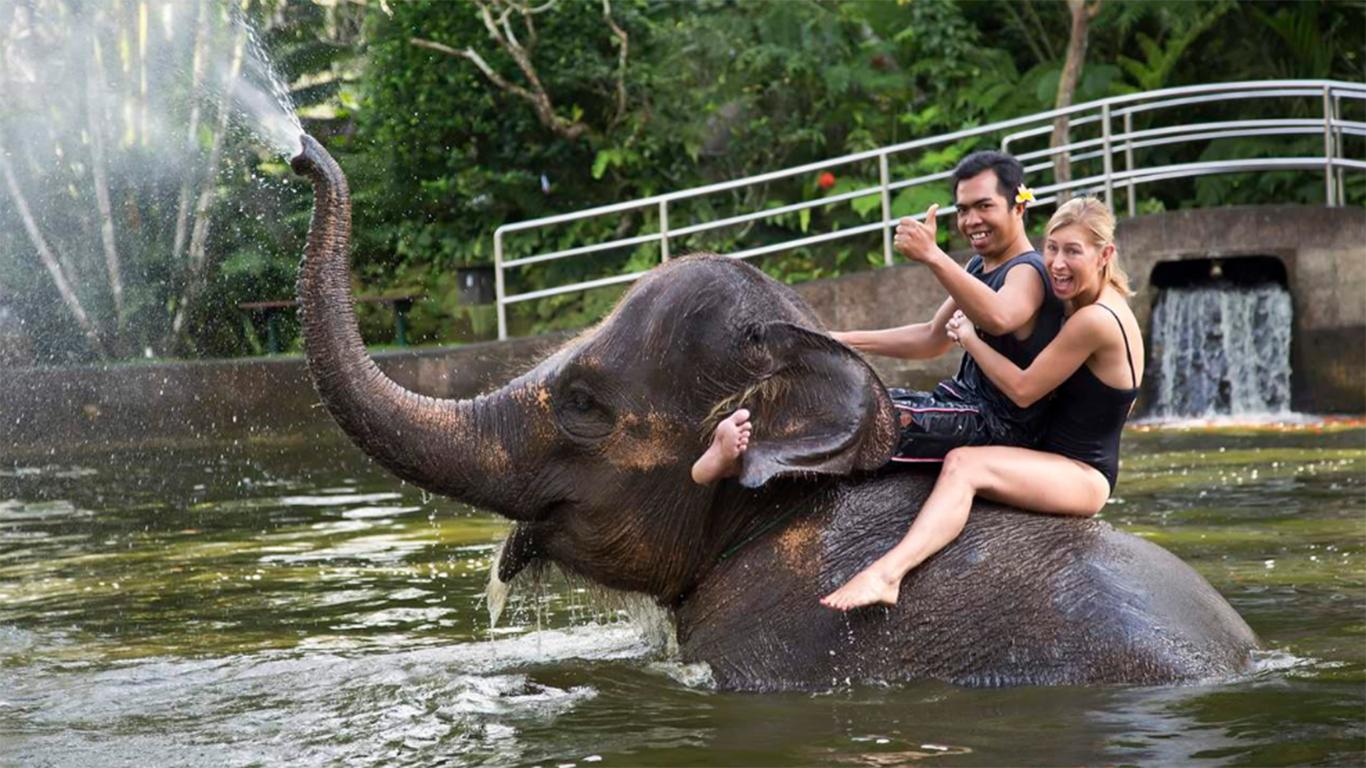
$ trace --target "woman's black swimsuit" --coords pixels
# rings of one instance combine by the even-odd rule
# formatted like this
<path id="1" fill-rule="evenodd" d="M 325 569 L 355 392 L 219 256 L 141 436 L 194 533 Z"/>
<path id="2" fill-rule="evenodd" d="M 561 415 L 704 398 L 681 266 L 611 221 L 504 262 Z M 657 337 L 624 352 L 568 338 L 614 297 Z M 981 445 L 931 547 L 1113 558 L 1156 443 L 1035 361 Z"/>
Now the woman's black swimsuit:
<path id="1" fill-rule="evenodd" d="M 1139 391 L 1129 343 L 1122 323 L 1112 308 L 1099 304 L 1116 318 L 1123 337 L 1133 385 L 1131 389 L 1118 389 L 1105 384 L 1084 364 L 1057 388 L 1047 432 L 1037 449 L 1072 458 L 1094 467 L 1104 475 L 1112 492 L 1117 481 L 1119 445 L 1122 429 Z"/>

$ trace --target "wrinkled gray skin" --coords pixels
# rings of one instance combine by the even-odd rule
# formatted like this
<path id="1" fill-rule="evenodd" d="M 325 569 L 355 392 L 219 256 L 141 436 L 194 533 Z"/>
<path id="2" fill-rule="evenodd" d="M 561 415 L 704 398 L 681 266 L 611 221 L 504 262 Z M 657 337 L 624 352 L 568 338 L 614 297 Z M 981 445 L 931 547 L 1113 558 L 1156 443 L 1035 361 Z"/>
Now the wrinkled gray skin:
<path id="1" fill-rule="evenodd" d="M 829 338 L 808 306 L 792 291 L 743 263 L 707 254 L 668 261 L 639 280 L 606 320 L 503 388 L 470 401 L 439 400 L 407 392 L 383 375 L 364 351 L 355 321 L 347 267 L 350 209 L 343 173 L 315 141 L 304 136 L 305 150 L 292 166 L 315 183 L 315 210 L 299 287 L 308 362 L 322 400 L 346 433 L 371 457 L 411 484 L 498 512 L 517 522 L 502 563 L 506 580 L 527 564 L 546 560 L 605 586 L 646 593 L 673 610 L 684 659 L 708 662 L 722 688 L 760 690 L 824 688 L 836 683 L 934 678 L 969 685 L 1163 683 L 1229 675 L 1246 669 L 1257 639 L 1239 616 L 1199 575 L 1163 549 L 1095 521 L 1026 514 L 979 501 L 961 538 L 906 577 L 899 605 L 838 614 L 817 601 L 888 548 L 908 527 L 933 483 L 930 474 L 875 470 L 884 465 L 895 439 L 893 410 L 882 385 L 861 357 Z M 704 450 L 712 416 L 742 404 L 754 411 L 755 432 L 739 479 L 701 488 L 689 480 L 690 463 Z"/>

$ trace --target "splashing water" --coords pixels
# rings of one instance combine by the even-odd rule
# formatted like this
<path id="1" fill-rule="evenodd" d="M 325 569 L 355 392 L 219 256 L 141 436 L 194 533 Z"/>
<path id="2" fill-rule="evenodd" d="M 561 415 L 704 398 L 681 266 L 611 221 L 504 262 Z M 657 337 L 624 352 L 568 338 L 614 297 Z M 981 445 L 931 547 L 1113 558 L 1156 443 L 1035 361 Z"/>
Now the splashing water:
<path id="1" fill-rule="evenodd" d="M 239 14 L 233 21 L 247 33 L 248 47 L 246 75 L 234 83 L 233 99 L 255 128 L 258 135 L 288 160 L 302 152 L 300 137 L 304 132 L 288 89 L 271 67 L 263 46 L 254 29 Z"/>
<path id="2" fill-rule="evenodd" d="M 102 143 L 115 155 L 136 146 L 178 155 L 186 149 L 175 137 L 188 135 L 192 143 L 204 139 L 195 133 L 221 114 L 234 127 L 251 131 L 286 158 L 297 152 L 302 128 L 286 86 L 271 67 L 259 37 L 235 5 L 217 0 L 147 0 L 126 4 L 80 4 L 73 7 L 55 0 L 0 0 L 0 65 L 13 118 L 6 121 L 6 131 L 20 134 L 20 144 L 40 137 L 61 140 L 54 152 L 60 158 L 84 144 Z M 89 82 L 89 90 L 69 87 L 78 82 Z"/>
<path id="3" fill-rule="evenodd" d="M 1361 741 L 1343 724 L 1363 711 L 1361 613 L 1366 587 L 1360 520 L 1365 436 L 1360 426 L 1287 431 L 1143 430 L 1126 435 L 1121 505 L 1106 507 L 1106 523 L 1171 549 L 1190 562 L 1248 618 L 1267 646 L 1248 679 L 1156 687 L 967 689 L 932 682 L 846 687 L 818 694 L 737 694 L 718 689 L 707 668 L 658 653 L 633 625 L 575 613 L 589 595 L 568 582 L 538 596 L 517 576 L 504 620 L 492 638 L 477 599 L 506 521 L 441 498 L 424 508 L 417 493 L 356 453 L 340 435 L 304 435 L 276 445 L 258 442 L 23 456 L 0 473 L 0 765 L 176 765 L 365 766 L 684 765 L 935 766 L 934 754 L 962 754 L 970 764 L 1197 764 L 1219 754 L 1243 762 L 1361 764 Z M 543 631 L 533 632 L 532 599 L 548 613 Z"/>
<path id="4" fill-rule="evenodd" d="M 236 3 L 225 0 L 131 0 L 73 3 L 62 0 L 0 0 L 0 84 L 6 103 L 0 125 L 0 305 L 7 293 L 37 345 L 15 335 L 13 317 L 0 332 L 18 339 L 2 346 L 21 350 L 40 345 L 54 362 L 63 354 L 79 360 L 175 352 L 198 292 L 216 268 L 212 226 L 224 177 L 234 173 L 264 189 L 267 177 L 240 173 L 274 154 L 288 159 L 299 153 L 302 128 L 285 83 L 273 72 L 261 42 Z"/>

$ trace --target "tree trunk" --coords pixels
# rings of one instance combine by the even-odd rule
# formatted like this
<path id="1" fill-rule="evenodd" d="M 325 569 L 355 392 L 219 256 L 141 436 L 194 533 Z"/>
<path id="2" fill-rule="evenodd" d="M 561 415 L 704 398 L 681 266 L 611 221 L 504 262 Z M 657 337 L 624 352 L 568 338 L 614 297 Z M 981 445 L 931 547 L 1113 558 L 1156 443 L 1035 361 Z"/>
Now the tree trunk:
<path id="1" fill-rule="evenodd" d="M 92 178 L 100 222 L 100 234 L 103 247 L 105 264 L 115 313 L 114 347 L 120 348 L 127 321 L 121 272 L 121 263 L 115 239 L 114 221 L 108 186 L 105 146 L 105 110 L 101 108 L 102 93 L 105 87 L 103 64 L 98 40 L 91 37 L 92 53 L 86 80 L 87 89 L 86 96 L 87 125 L 90 133 Z"/>
<path id="2" fill-rule="evenodd" d="M 4 148 L 0 146 L 0 171 L 29 237 L 43 264 L 51 276 L 63 300 L 86 336 L 92 350 L 102 358 L 108 357 L 107 351 L 95 325 L 90 319 L 53 251 L 42 234 L 22 192 Z"/>
<path id="3" fill-rule="evenodd" d="M 207 243 L 210 222 L 209 211 L 215 191 L 215 180 L 221 160 L 222 141 L 228 127 L 232 92 L 241 71 L 247 38 L 246 26 L 240 26 L 236 34 L 231 62 L 217 106 L 218 118 L 209 153 L 205 173 L 196 205 L 181 293 L 173 318 L 165 348 L 173 349 L 183 341 L 183 333 L 192 307 L 206 278 L 208 262 Z"/>
<path id="4" fill-rule="evenodd" d="M 1087 45 L 1089 22 L 1099 10 L 1100 0 L 1095 0 L 1089 5 L 1083 0 L 1067 0 L 1071 16 L 1071 32 L 1064 65 L 1059 82 L 1055 109 L 1064 109 L 1071 106 L 1083 67 Z M 1054 178 L 1055 184 L 1066 184 L 1072 180 L 1070 156 L 1067 152 L 1053 155 Z M 1065 114 L 1056 119 L 1050 141 L 1050 147 L 1056 149 L 1069 143 L 1069 118 Z M 1057 192 L 1058 203 L 1064 202 L 1071 197 L 1071 190 L 1062 189 Z"/>
<path id="5" fill-rule="evenodd" d="M 177 266 L 181 263 L 189 232 L 189 214 L 195 175 L 187 172 L 181 183 L 178 198 L 176 225 L 170 264 Z M 210 17 L 205 2 L 197 3 L 197 17 L 193 56 L 191 93 L 199 93 L 203 84 L 210 23 Z M 201 110 L 200 101 L 196 98 L 191 100 L 186 139 L 187 159 L 197 156 L 198 134 Z"/>

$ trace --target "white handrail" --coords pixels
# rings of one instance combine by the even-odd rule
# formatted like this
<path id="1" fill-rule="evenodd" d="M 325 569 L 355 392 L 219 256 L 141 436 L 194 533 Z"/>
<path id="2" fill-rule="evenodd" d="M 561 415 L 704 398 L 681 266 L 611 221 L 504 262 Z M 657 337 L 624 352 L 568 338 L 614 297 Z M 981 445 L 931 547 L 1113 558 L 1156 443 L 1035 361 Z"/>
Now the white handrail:
<path id="1" fill-rule="evenodd" d="M 1113 172 L 1115 182 L 1139 184 L 1164 180 L 1232 172 L 1246 172 L 1264 170 L 1317 170 L 1322 164 L 1322 159 L 1268 158 L 1243 159 L 1164 166 L 1156 169 Z M 884 227 L 880 221 L 855 227 L 720 255 L 736 259 L 744 259 L 788 249 L 849 238 L 874 232 L 881 228 L 888 232 L 896 225 L 895 221 Z M 632 281 L 649 271 L 643 271 L 516 295 L 508 299 L 509 304 Z M 1056 192 L 1082 190 L 1090 194 L 1103 192 L 1106 177 L 1102 174 L 1036 188 L 1036 204 L 1047 204 L 1056 201 Z M 1336 159 L 1334 165 L 1366 171 L 1366 160 Z M 940 215 L 954 214 L 956 207 L 949 205 L 938 210 Z M 918 220 L 926 218 L 922 211 L 909 217 Z"/>
<path id="2" fill-rule="evenodd" d="M 1275 169 L 1321 170 L 1325 178 L 1325 199 L 1329 205 L 1341 204 L 1344 171 L 1366 169 L 1366 162 L 1344 157 L 1342 135 L 1366 136 L 1366 123 L 1342 119 L 1342 99 L 1366 101 L 1366 83 L 1326 80 L 1272 80 L 1186 86 L 1116 96 L 765 173 L 553 216 L 501 225 L 494 233 L 495 286 L 500 340 L 507 338 L 506 307 L 510 304 L 633 281 L 644 271 L 508 295 L 505 271 L 549 261 L 636 246 L 658 244 L 660 261 L 668 259 L 672 239 L 878 195 L 882 220 L 832 232 L 808 234 L 798 238 L 732 252 L 730 257 L 748 258 L 882 231 L 883 263 L 891 265 L 892 193 L 952 177 L 950 170 L 908 178 L 894 178 L 888 161 L 893 155 L 981 136 L 999 136 L 1001 148 L 1051 135 L 1055 118 L 1067 116 L 1071 129 L 1100 127 L 1099 134 L 1062 145 L 1017 153 L 1031 173 L 1052 168 L 1052 158 L 1065 155 L 1073 164 L 1101 161 L 1102 172 L 1066 184 L 1038 185 L 1039 203 L 1052 200 L 1042 196 L 1065 190 L 1088 189 L 1101 192 L 1113 208 L 1116 186 L 1123 186 L 1130 216 L 1136 212 L 1135 185 L 1176 178 Z M 679 202 L 872 160 L 878 161 L 878 182 L 871 187 L 670 228 L 670 206 Z M 1249 158 L 1135 167 L 1134 151 L 1156 146 L 1278 134 L 1323 135 L 1323 152 L 1309 157 Z M 658 231 L 506 260 L 505 240 L 508 235 L 589 219 L 651 209 L 657 211 Z M 1134 118 L 1197 103 L 1313 98 L 1320 106 L 1322 118 L 1268 118 L 1197 122 L 1133 129 Z M 1117 153 L 1124 162 L 1121 170 L 1114 166 Z M 1120 131 L 1112 124 L 1121 118 Z"/>

